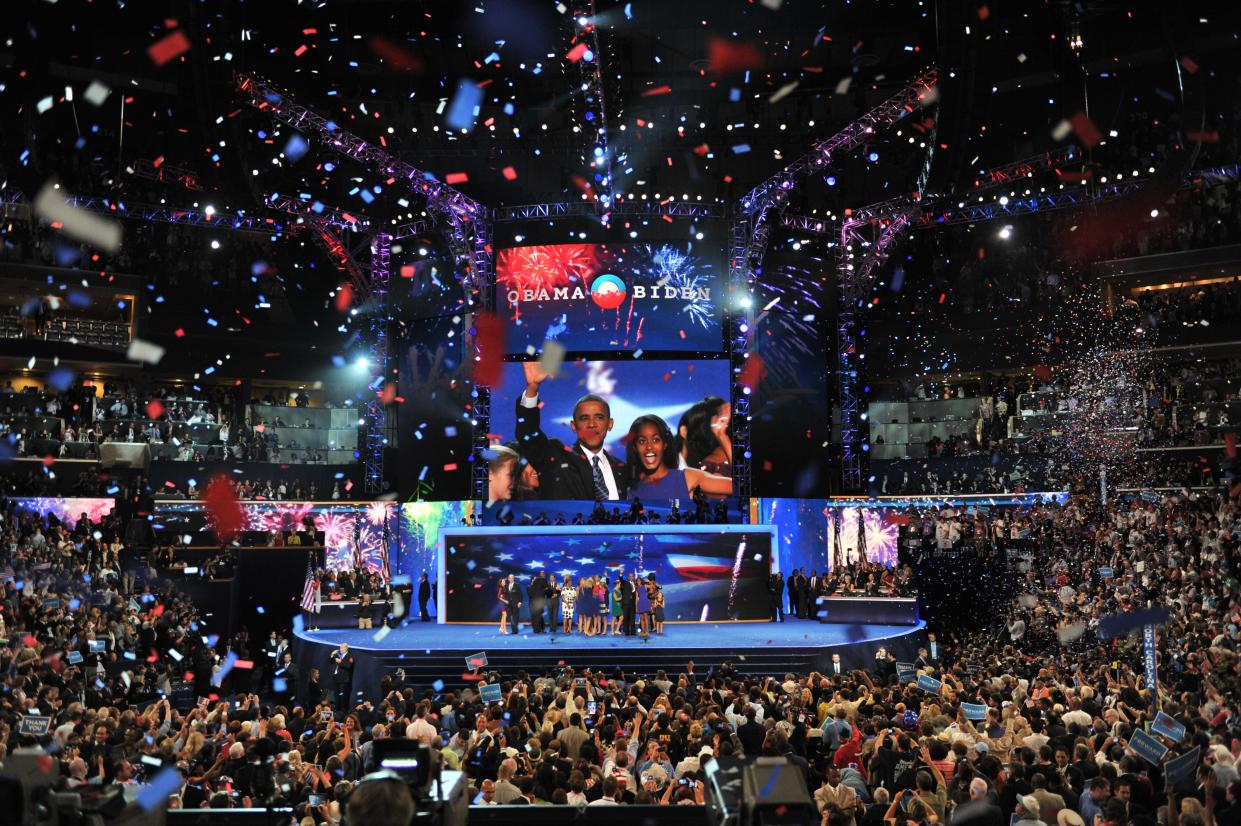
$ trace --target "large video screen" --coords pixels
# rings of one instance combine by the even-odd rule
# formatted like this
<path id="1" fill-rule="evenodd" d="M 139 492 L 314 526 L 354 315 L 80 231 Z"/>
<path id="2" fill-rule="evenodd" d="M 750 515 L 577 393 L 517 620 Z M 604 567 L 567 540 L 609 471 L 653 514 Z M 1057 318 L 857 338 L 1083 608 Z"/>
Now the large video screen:
<path id="1" fill-rule="evenodd" d="M 726 498 L 731 492 L 731 452 L 728 363 L 722 360 L 668 361 L 578 361 L 562 363 L 558 374 L 537 383 L 537 407 L 525 407 L 520 404 L 529 380 L 524 363 L 506 363 L 491 401 L 491 442 L 504 448 L 492 453 L 493 483 L 489 499 L 598 500 L 593 471 L 582 447 L 605 450 L 607 462 L 601 469 L 610 500 L 627 500 L 636 495 L 643 500 L 689 499 L 694 480 L 712 498 Z M 628 451 L 632 432 L 647 438 L 660 429 L 645 417 L 654 416 L 665 426 L 664 450 Z M 601 412 L 599 419 L 575 420 L 576 415 Z M 496 476 L 512 475 L 512 489 Z"/>
<path id="2" fill-rule="evenodd" d="M 633 572 L 644 581 L 652 572 L 664 592 L 666 621 L 768 620 L 769 616 L 768 578 L 771 572 L 775 534 L 772 526 L 660 526 L 524 527 L 485 529 L 445 529 L 439 599 L 446 608 L 446 622 L 497 622 L 501 611 L 497 596 L 500 579 L 513 574 L 526 597 L 521 619 L 529 621 L 528 591 L 531 579 L 541 570 L 562 585 L 567 575 L 576 588 L 584 578 L 606 578 L 610 589 L 619 575 Z"/>
<path id="3" fill-rule="evenodd" d="M 717 249 L 689 243 L 580 244 L 520 246 L 498 251 L 496 262 L 497 301 L 507 308 L 510 321 L 506 337 L 507 351 L 519 355 L 538 351 L 546 340 L 554 340 L 571 352 L 597 352 L 621 350 L 722 352 L 723 346 L 722 320 L 722 257 Z"/>

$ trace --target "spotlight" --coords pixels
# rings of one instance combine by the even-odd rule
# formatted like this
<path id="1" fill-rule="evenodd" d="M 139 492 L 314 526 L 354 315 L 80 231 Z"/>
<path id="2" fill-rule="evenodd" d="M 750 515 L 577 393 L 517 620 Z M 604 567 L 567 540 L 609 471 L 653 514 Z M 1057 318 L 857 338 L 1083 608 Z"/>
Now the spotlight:
<path id="1" fill-rule="evenodd" d="M 364 371 L 369 369 L 370 365 L 369 359 L 365 356 L 361 356 L 356 360 L 355 365 L 357 368 Z"/>
<path id="2" fill-rule="evenodd" d="M 998 235 L 1000 239 L 1007 240 L 1010 238 L 1012 233 L 1012 229 L 1011 225 L 1006 225 L 999 231 Z"/>
<path id="3" fill-rule="evenodd" d="M 1159 215 L 1159 211 L 1157 208 L 1153 208 L 1150 212 L 1150 217 L 1153 218 L 1157 218 Z"/>

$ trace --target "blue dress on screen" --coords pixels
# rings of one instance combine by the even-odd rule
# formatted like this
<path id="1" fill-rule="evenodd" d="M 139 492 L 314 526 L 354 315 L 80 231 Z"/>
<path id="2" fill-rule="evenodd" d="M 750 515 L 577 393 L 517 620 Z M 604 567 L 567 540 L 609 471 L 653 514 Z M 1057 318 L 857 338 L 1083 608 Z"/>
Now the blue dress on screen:
<path id="1" fill-rule="evenodd" d="M 668 469 L 665 476 L 655 482 L 645 481 L 640 482 L 635 491 L 631 489 L 631 494 L 639 496 L 643 499 L 684 499 L 688 497 L 689 491 L 684 470 L 679 468 Z"/>

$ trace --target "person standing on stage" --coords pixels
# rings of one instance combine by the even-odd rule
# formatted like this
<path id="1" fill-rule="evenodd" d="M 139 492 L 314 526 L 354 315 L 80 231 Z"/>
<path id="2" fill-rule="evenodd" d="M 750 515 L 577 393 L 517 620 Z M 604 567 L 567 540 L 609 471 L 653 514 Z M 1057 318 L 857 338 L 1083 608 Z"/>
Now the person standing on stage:
<path id="1" fill-rule="evenodd" d="M 769 590 L 771 597 L 771 622 L 784 622 L 784 593 L 785 585 L 782 573 L 778 572 L 769 578 Z"/>
<path id="2" fill-rule="evenodd" d="M 515 635 L 520 631 L 520 613 L 523 602 L 521 587 L 513 574 L 508 574 L 506 586 L 506 594 L 508 606 L 508 616 L 511 633 Z"/>
<path id="3" fill-rule="evenodd" d="M 331 655 L 331 659 L 334 664 L 334 679 L 336 708 L 340 710 L 347 709 L 347 702 L 351 693 L 352 679 L 356 658 L 351 654 L 347 643 L 342 642 L 337 650 Z"/>
<path id="4" fill-rule="evenodd" d="M 631 572 L 627 578 L 622 574 L 622 590 L 621 594 L 623 634 L 627 636 L 634 636 L 636 632 L 635 628 L 636 588 L 635 575 Z"/>
<path id="5" fill-rule="evenodd" d="M 658 584 L 654 571 L 647 576 L 652 589 L 652 606 L 653 632 L 657 634 L 663 634 L 665 602 L 665 596 L 662 587 Z"/>
<path id="6" fill-rule="evenodd" d="M 606 575 L 601 575 L 595 579 L 594 590 L 594 596 L 597 606 L 595 621 L 595 630 L 597 635 L 605 635 L 610 612 L 610 593 Z"/>
<path id="7" fill-rule="evenodd" d="M 431 598 L 432 591 L 428 578 L 428 574 L 424 571 L 421 575 L 418 592 L 418 597 L 421 621 L 426 623 L 430 618 L 428 608 L 428 604 Z"/>
<path id="8" fill-rule="evenodd" d="M 621 624 L 623 612 L 622 603 L 622 593 L 621 578 L 618 578 L 610 590 L 609 602 L 610 604 L 610 617 L 609 628 L 610 634 L 614 636 L 621 633 Z"/>
<path id="9" fill-rule="evenodd" d="M 561 608 L 562 589 L 553 574 L 548 580 L 548 602 L 549 628 L 553 635 L 560 626 L 562 621 Z"/>
<path id="10" fill-rule="evenodd" d="M 794 617 L 798 617 L 798 600 L 800 588 L 800 569 L 794 568 L 787 582 L 788 596 L 788 609 L 787 614 Z"/>
<path id="11" fill-rule="evenodd" d="M 532 632 L 536 634 L 543 634 L 545 604 L 547 598 L 548 586 L 544 571 L 540 570 L 532 580 L 528 589 Z"/>
<path id="12" fill-rule="evenodd" d="M 563 633 L 571 634 L 575 615 L 577 591 L 573 584 L 570 576 L 566 573 L 561 588 L 560 601 L 563 626 Z"/>
<path id="13" fill-rule="evenodd" d="M 597 395 L 582 396 L 573 407 L 571 424 L 576 440 L 570 449 L 557 439 L 548 438 L 541 428 L 541 413 L 538 396 L 540 385 L 549 377 L 539 362 L 525 362 L 526 391 L 518 398 L 516 413 L 516 431 L 519 449 L 538 474 L 540 498 L 550 500 L 616 501 L 626 499 L 627 485 L 624 463 L 608 454 L 603 448 L 607 435 L 614 426 L 608 402 Z"/>
<path id="14" fill-rule="evenodd" d="M 644 639 L 649 637 L 651 625 L 651 607 L 650 592 L 646 583 L 639 579 L 636 590 L 636 609 L 639 619 L 640 634 Z"/>
<path id="15" fill-rule="evenodd" d="M 499 623 L 499 630 L 501 634 L 508 634 L 508 615 L 509 607 L 507 578 L 501 577 L 498 587 L 497 598 L 500 605 L 501 615 Z"/>

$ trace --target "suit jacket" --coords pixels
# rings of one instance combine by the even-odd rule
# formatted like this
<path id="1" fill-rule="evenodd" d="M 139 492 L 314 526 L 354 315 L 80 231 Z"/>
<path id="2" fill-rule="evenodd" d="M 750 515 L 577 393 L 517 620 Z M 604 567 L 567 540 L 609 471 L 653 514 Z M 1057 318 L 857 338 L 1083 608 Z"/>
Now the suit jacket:
<path id="1" fill-rule="evenodd" d="M 548 438 L 541 429 L 541 411 L 539 407 L 529 408 L 522 405 L 520 395 L 516 403 L 516 431 L 520 454 L 539 472 L 539 498 L 547 500 L 581 500 L 592 501 L 596 500 L 593 469 L 579 445 L 567 446 L 560 440 Z M 624 463 L 605 452 L 605 456 L 611 467 L 620 500 L 625 500 L 628 488 Z"/>
<path id="2" fill-rule="evenodd" d="M 635 583 L 631 582 L 627 579 L 621 579 L 621 599 L 622 607 L 633 607 L 636 602 L 636 596 Z"/>
<path id="3" fill-rule="evenodd" d="M 521 586 L 515 583 L 510 587 L 506 586 L 506 598 L 508 601 L 508 611 L 513 612 L 519 610 L 523 601 L 522 597 L 523 595 Z"/>
<path id="4" fill-rule="evenodd" d="M 749 721 L 737 727 L 736 733 L 741 743 L 746 757 L 762 755 L 762 744 L 766 737 L 766 730 L 763 725 L 755 721 Z"/>
<path id="5" fill-rule="evenodd" d="M 532 580 L 528 589 L 528 593 L 532 610 L 536 610 L 543 607 L 548 595 L 549 591 L 547 580 L 542 577 L 537 576 Z"/>
<path id="6" fill-rule="evenodd" d="M 820 813 L 829 805 L 849 816 L 849 823 L 853 824 L 856 812 L 857 794 L 850 786 L 841 783 L 834 789 L 824 784 L 814 792 L 813 797 L 817 808 Z"/>

